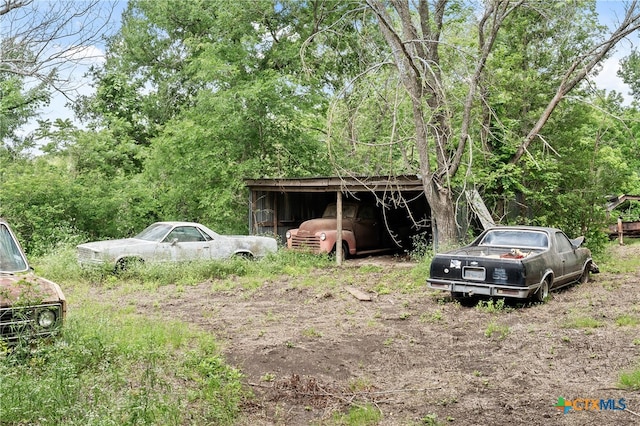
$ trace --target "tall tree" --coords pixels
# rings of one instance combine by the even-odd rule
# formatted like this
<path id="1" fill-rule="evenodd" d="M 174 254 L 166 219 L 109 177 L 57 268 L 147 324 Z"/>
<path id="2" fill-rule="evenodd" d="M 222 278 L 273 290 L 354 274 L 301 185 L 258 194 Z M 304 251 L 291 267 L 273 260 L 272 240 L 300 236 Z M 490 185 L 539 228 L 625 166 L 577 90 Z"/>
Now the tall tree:
<path id="1" fill-rule="evenodd" d="M 637 49 L 633 49 L 629 55 L 620 62 L 621 66 L 617 73 L 630 88 L 631 94 L 636 100 L 640 101 L 640 54 Z"/>
<path id="2" fill-rule="evenodd" d="M 619 41 L 640 27 L 640 11 L 635 1 L 628 4 L 628 12 L 615 30 L 605 38 L 593 34 L 585 39 L 585 31 L 575 31 L 580 20 L 573 25 L 560 19 L 569 13 L 593 14 L 590 2 L 552 3 L 533 1 L 494 0 L 482 3 L 484 10 L 475 10 L 470 3 L 444 0 L 411 2 L 403 0 L 385 2 L 378 0 L 366 0 L 365 5 L 374 14 L 388 48 L 387 53 L 396 70 L 398 80 L 406 92 L 406 101 L 410 106 L 412 121 L 411 136 L 414 140 L 418 158 L 418 173 L 422 176 L 425 193 L 437 225 L 440 242 L 454 242 L 459 235 L 456 223 L 454 186 L 461 166 L 468 170 L 466 153 L 472 148 L 471 142 L 482 133 L 477 123 L 485 123 L 487 114 L 496 114 L 491 108 L 482 110 L 487 92 L 486 80 L 490 75 L 488 64 L 493 55 L 504 25 L 513 14 L 529 11 L 540 21 L 556 24 L 554 29 L 564 38 L 562 46 L 574 45 L 573 49 L 556 49 L 556 55 L 569 55 L 561 61 L 565 65 L 555 68 L 556 87 L 548 96 L 546 103 L 507 160 L 513 165 L 518 164 L 562 100 L 588 76 Z M 475 40 L 461 37 L 460 30 L 465 34 L 475 34 Z M 406 138 L 407 133 L 401 134 L 397 132 L 393 136 Z M 544 77 L 539 71 L 533 77 L 540 79 Z M 369 70 L 381 67 L 369 64 Z M 464 54 L 464 61 L 456 59 Z"/>

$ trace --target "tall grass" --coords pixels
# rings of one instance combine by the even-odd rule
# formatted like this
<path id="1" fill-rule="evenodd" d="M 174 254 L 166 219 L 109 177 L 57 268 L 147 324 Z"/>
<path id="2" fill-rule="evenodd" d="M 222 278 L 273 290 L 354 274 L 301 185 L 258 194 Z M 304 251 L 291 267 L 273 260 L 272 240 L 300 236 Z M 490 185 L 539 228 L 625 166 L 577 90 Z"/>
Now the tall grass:
<path id="1" fill-rule="evenodd" d="M 117 307 L 88 296 L 91 287 L 143 288 L 149 292 L 162 285 L 190 285 L 210 280 L 224 280 L 229 277 L 248 277 L 257 282 L 279 274 L 304 275 L 311 269 L 332 264 L 330 258 L 284 252 L 256 261 L 239 258 L 215 262 L 191 262 L 183 264 L 160 265 L 142 264 L 116 275 L 109 267 L 96 270 L 82 270 L 77 264 L 74 247 L 59 247 L 53 252 L 32 262 L 37 274 L 59 283 L 66 294 L 69 307 L 67 320 L 60 335 L 52 340 L 8 347 L 0 342 L 0 423 L 20 425 L 135 425 L 233 424 L 240 410 L 241 401 L 248 396 L 241 383 L 242 374 L 225 363 L 213 337 L 191 329 L 183 322 L 137 316 L 127 306 Z"/>
<path id="2" fill-rule="evenodd" d="M 211 337 L 191 330 L 183 323 L 171 321 L 153 321 L 98 305 L 86 305 L 71 310 L 62 335 L 52 342 L 45 341 L 4 350 L 0 358 L 0 418 L 3 424 L 130 425 L 232 424 L 238 413 L 241 400 L 244 396 L 238 371 L 226 365 Z"/>

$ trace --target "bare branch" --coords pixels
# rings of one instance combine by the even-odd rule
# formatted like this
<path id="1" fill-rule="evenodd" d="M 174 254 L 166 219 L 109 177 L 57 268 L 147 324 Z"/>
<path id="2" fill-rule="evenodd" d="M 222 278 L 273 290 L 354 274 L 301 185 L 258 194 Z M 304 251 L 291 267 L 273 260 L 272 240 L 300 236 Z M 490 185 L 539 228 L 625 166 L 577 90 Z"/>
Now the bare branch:
<path id="1" fill-rule="evenodd" d="M 563 77 L 555 94 L 536 123 L 530 131 L 516 152 L 510 160 L 511 165 L 518 163 L 530 144 L 533 142 L 540 131 L 549 119 L 552 113 L 558 105 L 573 88 L 587 77 L 587 76 L 620 41 L 632 33 L 640 29 L 640 11 L 635 0 L 628 5 L 624 18 L 617 28 L 608 39 L 585 54 L 577 58 L 571 65 Z"/>
<path id="2" fill-rule="evenodd" d="M 74 89 L 72 77 L 73 71 L 79 66 L 93 64 L 104 55 L 99 48 L 104 42 L 104 37 L 110 33 L 114 24 L 112 17 L 116 2 L 99 0 L 64 1 L 42 0 L 4 0 L 0 5 L 0 16 L 2 20 L 0 27 L 0 73 L 4 73 L 43 82 L 53 89 L 65 93 Z"/>

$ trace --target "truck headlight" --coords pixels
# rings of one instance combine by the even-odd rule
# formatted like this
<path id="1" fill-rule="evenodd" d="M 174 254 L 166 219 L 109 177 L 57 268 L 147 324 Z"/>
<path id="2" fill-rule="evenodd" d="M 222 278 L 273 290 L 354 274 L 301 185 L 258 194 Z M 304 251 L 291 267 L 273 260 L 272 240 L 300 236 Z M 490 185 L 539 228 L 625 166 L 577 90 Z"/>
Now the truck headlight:
<path id="1" fill-rule="evenodd" d="M 291 232 L 289 231 L 287 231 L 285 235 L 286 237 L 286 239 L 291 239 Z"/>
<path id="2" fill-rule="evenodd" d="M 37 324 L 42 328 L 49 328 L 55 324 L 56 320 L 56 313 L 52 310 L 46 309 L 38 312 L 37 315 Z"/>
<path id="3" fill-rule="evenodd" d="M 326 235 L 324 232 L 319 235 L 321 236 L 319 236 L 321 241 L 325 241 L 326 239 Z"/>

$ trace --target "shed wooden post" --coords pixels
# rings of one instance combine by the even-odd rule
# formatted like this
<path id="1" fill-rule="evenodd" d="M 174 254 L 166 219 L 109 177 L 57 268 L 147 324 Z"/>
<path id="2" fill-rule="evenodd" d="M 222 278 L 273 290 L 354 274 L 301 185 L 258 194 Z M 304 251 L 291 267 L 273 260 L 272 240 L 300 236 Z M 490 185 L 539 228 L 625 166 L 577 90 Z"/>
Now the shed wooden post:
<path id="1" fill-rule="evenodd" d="M 343 216 L 342 205 L 342 195 L 341 190 L 337 191 L 336 206 L 337 231 L 336 240 L 336 262 L 338 266 L 342 265 L 343 252 L 342 237 L 342 220 Z"/>
<path id="2" fill-rule="evenodd" d="M 623 228 L 622 217 L 618 217 L 617 222 L 617 229 L 619 237 L 619 245 L 624 245 L 623 238 Z"/>

